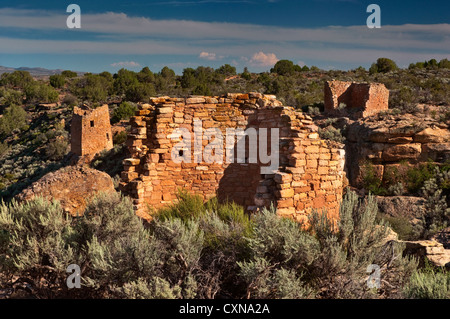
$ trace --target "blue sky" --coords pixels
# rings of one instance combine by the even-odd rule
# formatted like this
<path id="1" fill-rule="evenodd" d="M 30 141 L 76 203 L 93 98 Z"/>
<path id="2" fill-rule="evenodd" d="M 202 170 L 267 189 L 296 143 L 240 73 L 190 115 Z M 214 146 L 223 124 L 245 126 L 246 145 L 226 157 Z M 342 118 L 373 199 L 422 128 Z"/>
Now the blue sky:
<path id="1" fill-rule="evenodd" d="M 200 0 L 138 1 L 101 0 L 43 1 L 28 0 L 15 2 L 0 0 L 0 65 L 12 67 L 22 66 L 95 72 L 107 71 L 115 72 L 123 66 L 134 71 L 148 65 L 155 72 L 167 65 L 180 74 L 184 68 L 205 65 L 216 67 L 228 63 L 236 66 L 239 71 L 246 66 L 254 73 L 269 70 L 278 59 L 289 59 L 300 65 L 315 65 L 325 69 L 348 69 L 360 66 L 368 67 L 380 56 L 392 58 L 401 66 L 406 67 L 409 63 L 434 58 L 450 58 L 450 1 L 407 1 L 311 0 L 299 1 L 277 0 Z M 81 29 L 68 29 L 66 25 L 66 8 L 71 2 L 81 6 Z M 371 2 L 381 6 L 381 29 L 369 29 L 366 25 L 367 14 L 366 9 Z"/>

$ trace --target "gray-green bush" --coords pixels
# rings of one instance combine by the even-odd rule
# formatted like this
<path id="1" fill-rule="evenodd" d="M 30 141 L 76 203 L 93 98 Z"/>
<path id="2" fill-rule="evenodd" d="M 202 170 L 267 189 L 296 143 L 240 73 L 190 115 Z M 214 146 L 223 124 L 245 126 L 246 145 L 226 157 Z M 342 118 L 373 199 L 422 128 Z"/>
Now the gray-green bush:
<path id="1" fill-rule="evenodd" d="M 27 285 L 30 296 L 45 298 L 67 297 L 77 298 L 322 298 L 373 297 L 377 294 L 366 287 L 367 266 L 374 263 L 380 266 L 383 283 L 378 295 L 395 296 L 394 291 L 401 290 L 417 263 L 402 256 L 402 247 L 385 241 L 386 229 L 384 223 L 376 222 L 376 204 L 372 196 L 363 201 L 350 191 L 341 205 L 339 222 L 336 224 L 323 213 L 313 212 L 309 221 L 309 227 L 305 227 L 291 220 L 278 217 L 274 209 L 265 210 L 250 217 L 239 206 L 214 200 L 205 204 L 191 205 L 196 202 L 187 195 L 180 199 L 189 203 L 180 204 L 184 213 L 180 216 L 175 209 L 155 217 L 149 224 L 145 224 L 135 215 L 131 200 L 116 193 L 100 194 L 91 199 L 82 216 L 72 218 L 65 215 L 58 203 L 50 203 L 40 198 L 24 203 L 14 202 L 0 205 L 0 288 L 18 289 L 18 281 Z M 67 277 L 66 266 L 77 263 L 81 269 L 82 289 L 68 289 L 65 281 Z"/>
<path id="2" fill-rule="evenodd" d="M 239 264 L 242 270 L 242 274 L 248 283 L 247 297 L 259 298 L 282 297 L 290 298 L 311 296 L 312 291 L 316 292 L 315 296 L 325 298 L 359 298 L 372 296 L 365 282 L 367 267 L 372 264 L 380 265 L 382 275 L 389 286 L 402 287 L 404 281 L 416 267 L 416 261 L 402 257 L 403 246 L 385 241 L 387 229 L 385 222 L 376 222 L 377 206 L 375 199 L 371 196 L 362 202 L 354 192 L 348 192 L 341 204 L 339 214 L 340 218 L 336 225 L 324 212 L 314 211 L 310 216 L 308 230 L 301 229 L 298 224 L 290 220 L 278 218 L 273 211 L 266 210 L 254 217 L 255 227 L 253 237 L 249 241 L 252 258 Z M 277 278 L 291 278 L 287 291 L 280 283 Z"/>
<path id="3" fill-rule="evenodd" d="M 404 293 L 407 298 L 420 299 L 450 299 L 450 275 L 448 272 L 440 270 L 435 270 L 427 266 L 424 270 L 418 271 L 413 273 L 408 284 L 404 287 Z"/>

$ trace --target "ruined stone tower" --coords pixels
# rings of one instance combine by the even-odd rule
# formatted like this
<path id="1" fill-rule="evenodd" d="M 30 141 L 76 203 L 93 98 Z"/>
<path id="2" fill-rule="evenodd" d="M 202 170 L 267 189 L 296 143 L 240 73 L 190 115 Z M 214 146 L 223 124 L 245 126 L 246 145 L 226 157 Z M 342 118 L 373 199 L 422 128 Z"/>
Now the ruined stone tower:
<path id="1" fill-rule="evenodd" d="M 99 152 L 105 149 L 111 149 L 113 145 L 111 127 L 110 123 L 108 105 L 104 105 L 95 109 L 91 109 L 87 107 L 74 107 L 74 113 L 72 118 L 71 131 L 71 152 L 79 156 L 83 156 L 92 157 Z"/>
<path id="2" fill-rule="evenodd" d="M 324 109 L 327 114 L 341 116 L 350 116 L 356 118 L 361 118 L 372 115 L 384 110 L 388 110 L 389 91 L 384 84 L 378 83 L 359 83 L 339 81 L 326 81 L 324 88 Z"/>

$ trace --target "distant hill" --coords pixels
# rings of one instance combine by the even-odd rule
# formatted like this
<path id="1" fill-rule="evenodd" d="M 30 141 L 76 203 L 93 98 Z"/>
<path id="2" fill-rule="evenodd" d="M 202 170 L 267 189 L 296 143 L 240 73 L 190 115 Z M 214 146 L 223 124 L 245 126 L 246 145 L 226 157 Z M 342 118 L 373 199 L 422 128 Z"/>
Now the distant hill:
<path id="1" fill-rule="evenodd" d="M 63 70 L 64 69 L 59 69 L 53 70 L 42 68 L 37 67 L 33 68 L 27 67 L 23 67 L 15 68 L 0 66 L 0 75 L 3 73 L 11 73 L 15 71 L 26 71 L 30 73 L 32 77 L 43 77 L 52 75 L 56 74 L 60 74 Z M 86 72 L 80 72 L 74 71 L 80 75 L 81 75 L 85 73 Z"/>

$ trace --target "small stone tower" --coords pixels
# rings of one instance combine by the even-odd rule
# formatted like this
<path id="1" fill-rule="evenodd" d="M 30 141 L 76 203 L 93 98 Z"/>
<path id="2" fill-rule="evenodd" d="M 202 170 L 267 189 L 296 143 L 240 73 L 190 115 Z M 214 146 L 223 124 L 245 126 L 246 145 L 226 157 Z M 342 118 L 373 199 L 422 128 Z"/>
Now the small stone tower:
<path id="1" fill-rule="evenodd" d="M 74 112 L 71 125 L 71 152 L 79 156 L 86 156 L 91 158 L 99 152 L 105 149 L 111 149 L 113 146 L 112 135 L 110 122 L 108 105 L 104 105 L 94 109 L 85 106 L 81 107 L 74 107 Z"/>
<path id="2" fill-rule="evenodd" d="M 325 113 L 330 115 L 345 116 L 350 116 L 354 118 L 362 118 L 373 115 L 388 109 L 389 95 L 389 91 L 384 84 L 378 83 L 361 83 L 338 81 L 326 81 L 324 88 L 324 103 Z"/>

